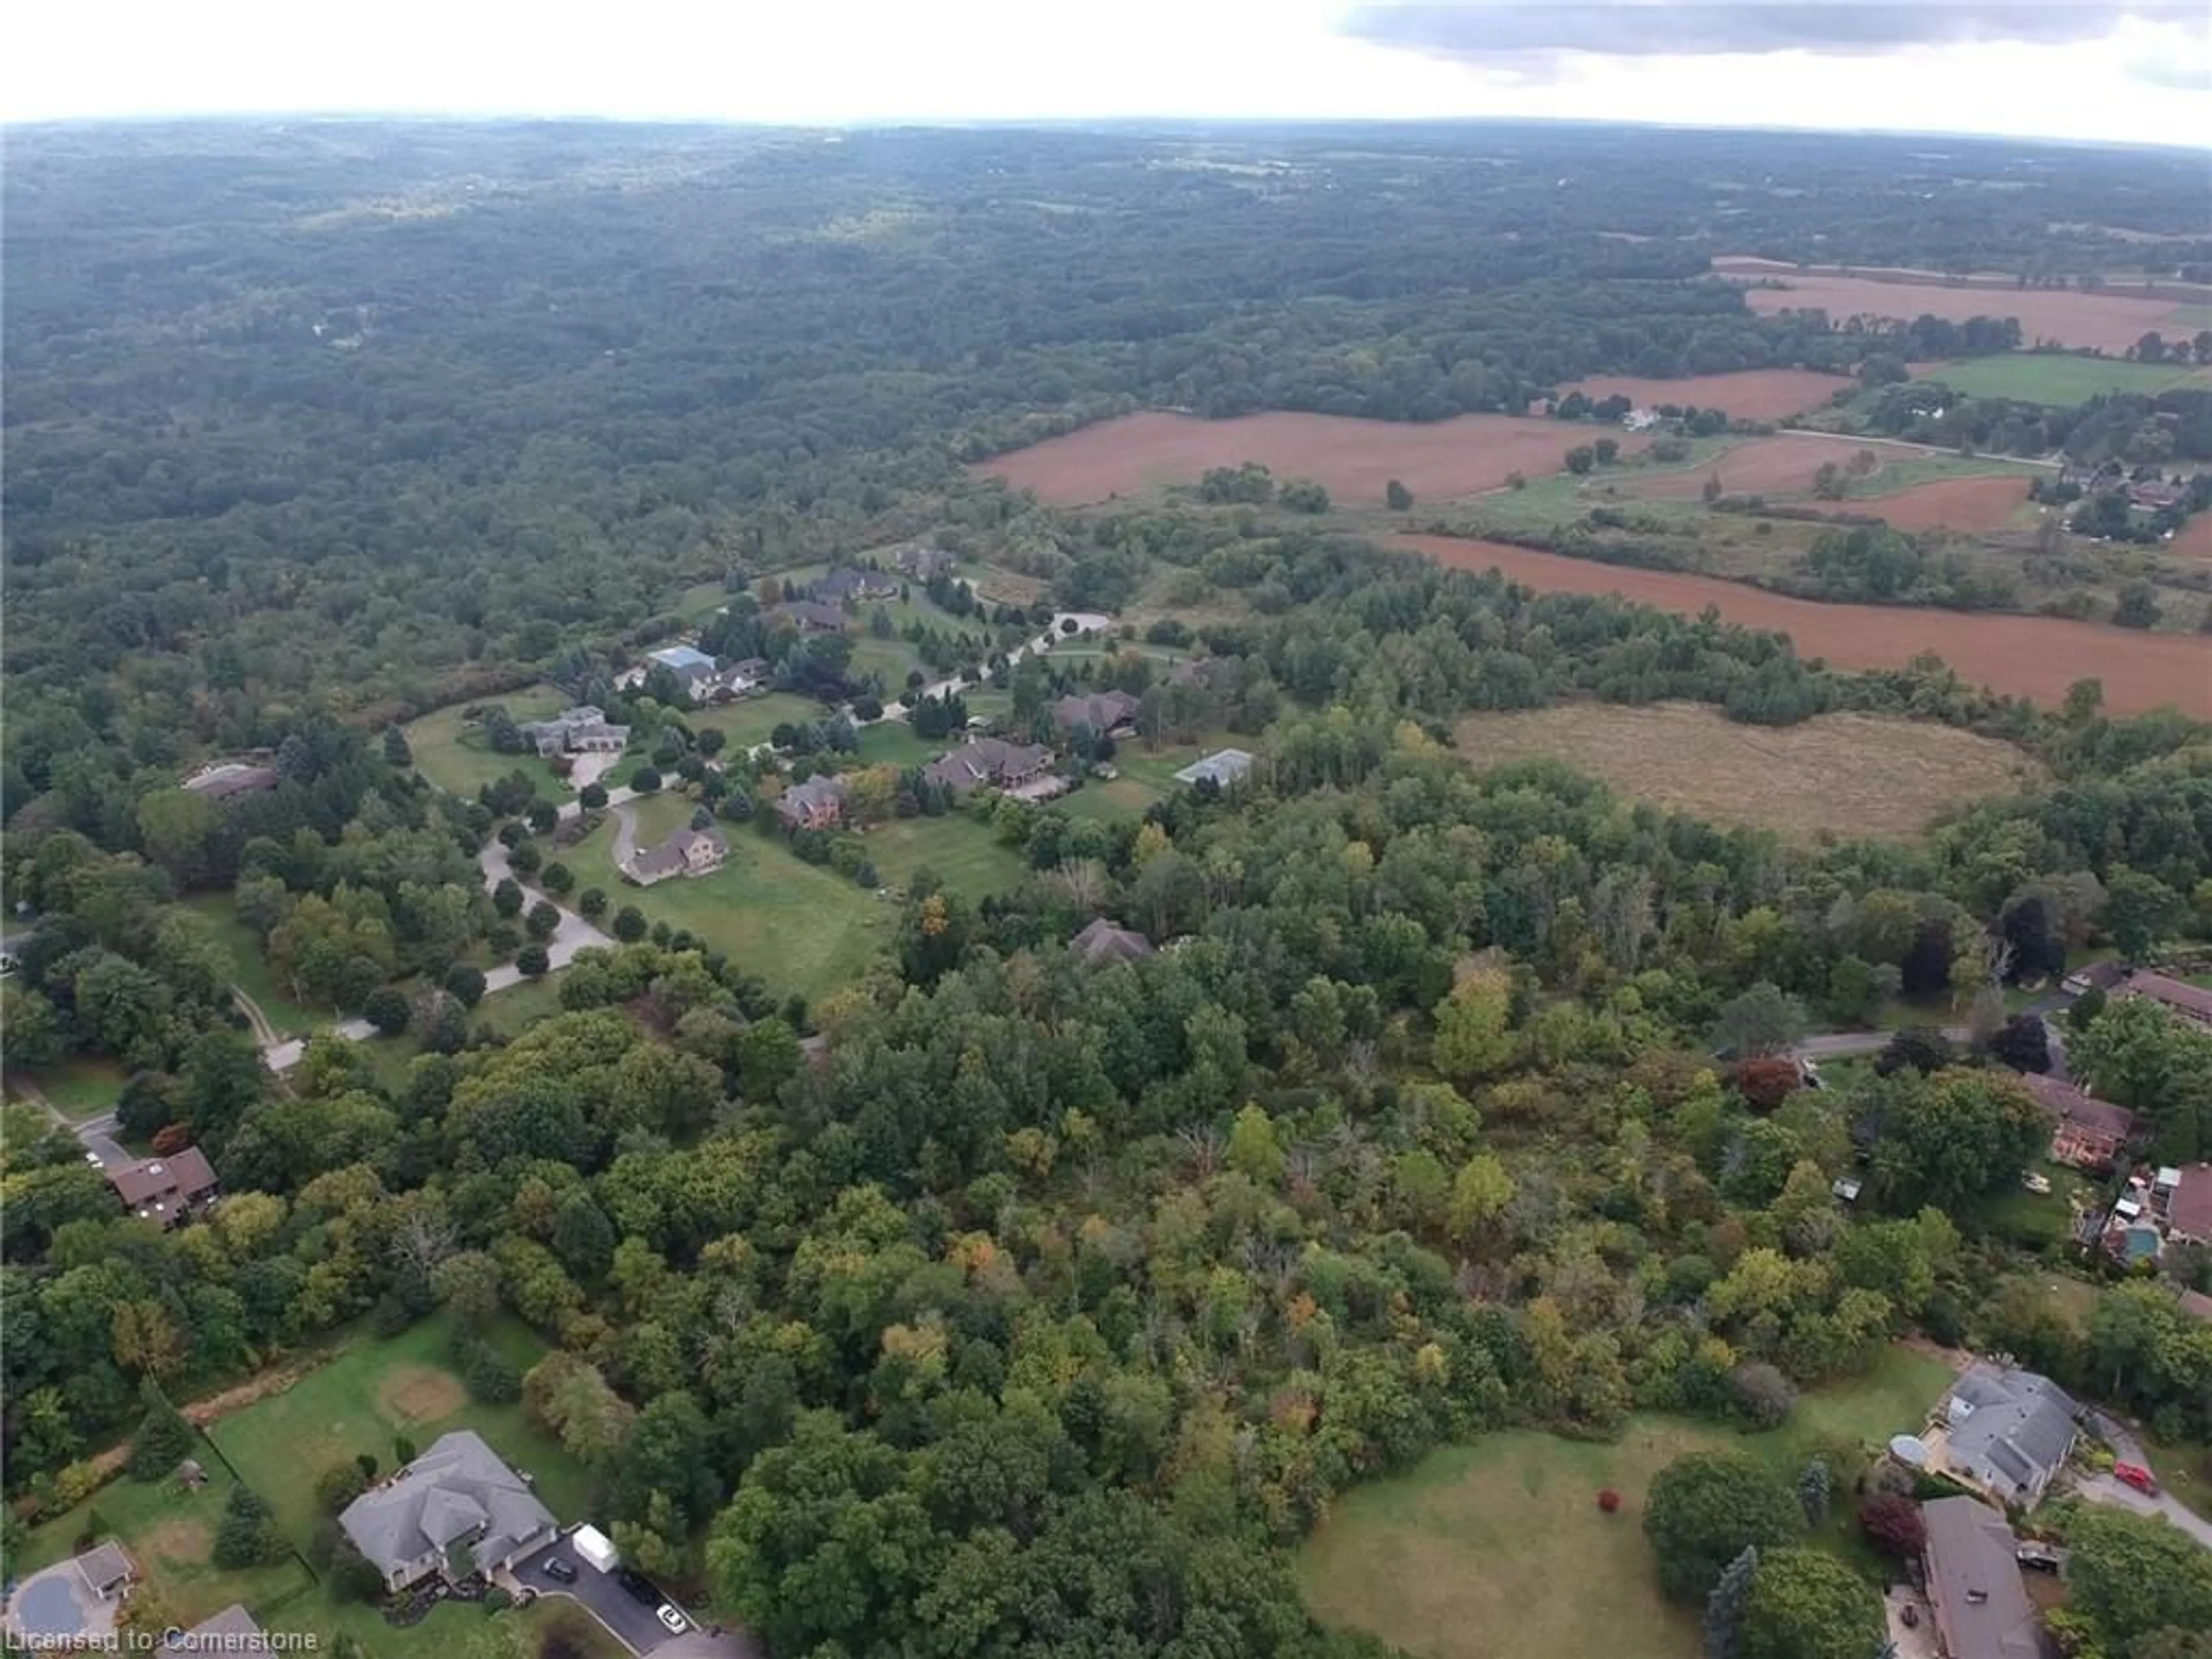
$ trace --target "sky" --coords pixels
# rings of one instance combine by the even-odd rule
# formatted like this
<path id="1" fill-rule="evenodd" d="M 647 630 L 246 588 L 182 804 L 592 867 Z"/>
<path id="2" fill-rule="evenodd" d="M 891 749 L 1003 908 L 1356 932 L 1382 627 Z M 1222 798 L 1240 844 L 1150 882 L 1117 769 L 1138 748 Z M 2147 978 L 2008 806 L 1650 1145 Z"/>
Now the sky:
<path id="1" fill-rule="evenodd" d="M 1126 118 L 1557 118 L 1699 125 L 1983 132 L 2212 147 L 2212 0 L 1616 0 L 1616 3 L 1520 3 L 1516 0 L 390 0 L 346 7 L 288 0 L 35 0 L 12 11 L 0 71 L 0 120 L 305 112 L 592 116 L 814 125 Z"/>

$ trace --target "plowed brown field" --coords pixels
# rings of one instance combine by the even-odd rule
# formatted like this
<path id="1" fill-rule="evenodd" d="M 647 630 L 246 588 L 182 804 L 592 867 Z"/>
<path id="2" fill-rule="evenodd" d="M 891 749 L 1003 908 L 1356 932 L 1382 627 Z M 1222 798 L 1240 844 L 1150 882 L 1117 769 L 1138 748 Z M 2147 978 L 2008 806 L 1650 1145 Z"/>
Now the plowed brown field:
<path id="1" fill-rule="evenodd" d="M 2060 290 L 1958 288 L 1938 283 L 1898 283 L 1815 273 L 1772 272 L 1787 288 L 1749 288 L 1745 297 L 1752 310 L 1764 315 L 1787 310 L 1824 309 L 1835 319 L 1863 314 L 1907 321 L 1923 313 L 1960 322 L 1976 315 L 2017 318 L 2027 343 L 2045 339 L 2117 353 L 2135 343 L 2146 331 L 2176 331 L 2164 320 L 2181 306 L 2169 299 Z M 1729 272 L 1741 281 L 1748 272 Z"/>
<path id="2" fill-rule="evenodd" d="M 1888 495 L 1856 499 L 1846 505 L 1849 512 L 1878 515 L 1897 530 L 1917 531 L 1941 526 L 1966 532 L 2004 529 L 2015 512 L 2027 501 L 2029 479 L 2021 477 L 1990 477 L 1942 480 L 1917 485 Z"/>
<path id="3" fill-rule="evenodd" d="M 1466 570 L 1498 569 L 1514 580 L 1540 591 L 1608 593 L 1692 617 L 1710 605 L 1731 623 L 1790 634 L 1799 653 L 1849 670 L 1897 666 L 1929 650 L 1937 653 L 1962 678 L 2049 706 L 2057 705 L 2072 682 L 2088 676 L 2102 679 L 2106 708 L 2124 714 L 2171 704 L 2197 718 L 2212 719 L 2212 637 L 2135 632 L 2058 619 L 1815 603 L 1711 578 L 1607 565 L 1486 542 L 1406 533 L 1387 538 L 1388 544 Z"/>
<path id="4" fill-rule="evenodd" d="M 1720 409 L 1734 418 L 1773 421 L 1826 405 L 1832 392 L 1855 386 L 1849 379 L 1794 368 L 1738 372 L 1674 380 L 1654 380 L 1615 376 L 1594 377 L 1562 388 L 1562 392 L 1580 391 L 1593 400 L 1623 395 L 1639 406 L 1665 404 Z"/>
<path id="5" fill-rule="evenodd" d="M 2169 547 L 2171 551 L 2179 556 L 2212 561 L 2212 512 L 2193 514 L 2176 533 Z"/>
<path id="6" fill-rule="evenodd" d="M 1562 471 L 1565 450 L 1589 439 L 1579 427 L 1554 422 L 1497 416 L 1468 416 L 1421 424 L 1274 411 L 1221 421 L 1146 411 L 1104 422 L 980 463 L 975 469 L 1059 506 L 1077 506 L 1164 485 L 1193 483 L 1208 469 L 1258 461 L 1280 478 L 1311 478 L 1346 504 L 1370 505 L 1382 501 L 1388 481 L 1396 477 L 1421 499 L 1444 499 L 1501 487 L 1516 471 L 1534 478 Z M 1624 454 L 1641 449 L 1644 440 L 1623 436 Z"/>
<path id="7" fill-rule="evenodd" d="M 1805 493 L 1811 489 L 1815 472 L 1826 461 L 1844 465 L 1862 448 L 1883 453 L 1879 447 L 1852 439 L 1838 437 L 1787 436 L 1752 440 L 1717 457 L 1709 465 L 1688 471 L 1643 477 L 1621 475 L 1631 492 L 1644 498 L 1689 499 L 1698 497 L 1709 477 L 1717 473 L 1728 495 Z"/>

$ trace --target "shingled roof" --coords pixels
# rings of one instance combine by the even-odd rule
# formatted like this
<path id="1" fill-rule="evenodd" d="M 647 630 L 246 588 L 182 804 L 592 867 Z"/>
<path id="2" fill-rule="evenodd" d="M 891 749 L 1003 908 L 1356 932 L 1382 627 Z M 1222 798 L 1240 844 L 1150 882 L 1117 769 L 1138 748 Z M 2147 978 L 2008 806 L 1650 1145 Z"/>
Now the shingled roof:
<path id="1" fill-rule="evenodd" d="M 458 1431 L 446 1434 L 387 1483 L 364 1493 L 341 1512 L 340 1526 L 362 1555 L 387 1577 L 462 1544 L 480 1571 L 502 1565 L 531 1540 L 555 1528 L 555 1518 L 525 1481 L 473 1431 Z"/>

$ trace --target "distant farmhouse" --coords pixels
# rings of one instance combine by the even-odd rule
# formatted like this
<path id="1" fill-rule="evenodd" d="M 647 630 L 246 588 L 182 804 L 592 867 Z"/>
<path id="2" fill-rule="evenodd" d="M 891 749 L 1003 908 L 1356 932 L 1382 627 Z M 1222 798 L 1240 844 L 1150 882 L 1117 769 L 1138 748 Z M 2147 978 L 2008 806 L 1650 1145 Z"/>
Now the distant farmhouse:
<path id="1" fill-rule="evenodd" d="M 1119 690 L 1060 698 L 1051 705 L 1050 713 L 1054 726 L 1064 738 L 1080 728 L 1087 728 L 1096 735 L 1118 737 L 1133 731 L 1142 705 L 1138 698 Z"/>
<path id="2" fill-rule="evenodd" d="M 233 760 L 211 763 L 184 780 L 181 787 L 206 799 L 221 801 L 251 793 L 264 793 L 276 787 L 281 777 L 274 767 L 264 763 Z"/>
<path id="3" fill-rule="evenodd" d="M 1225 749 L 1204 757 L 1174 774 L 1178 781 L 1194 786 L 1206 781 L 1224 788 L 1246 776 L 1253 766 L 1253 757 L 1246 751 L 1237 749 Z"/>
<path id="4" fill-rule="evenodd" d="M 790 626 L 801 632 L 840 632 L 846 629 L 849 619 L 846 612 L 836 605 L 802 599 L 778 605 L 766 613 L 768 621 Z"/>
<path id="5" fill-rule="evenodd" d="M 718 831 L 684 828 L 675 831 L 656 847 L 635 852 L 623 869 L 626 878 L 644 887 L 676 876 L 698 877 L 722 868 L 729 852 L 727 842 Z"/>
<path id="6" fill-rule="evenodd" d="M 823 604 L 843 607 L 857 602 L 897 597 L 901 586 L 896 578 L 880 571 L 842 568 L 833 569 L 807 586 L 806 598 Z"/>
<path id="7" fill-rule="evenodd" d="M 519 724 L 517 730 L 532 744 L 538 757 L 549 758 L 568 753 L 620 753 L 628 744 L 629 727 L 608 724 L 604 711 L 594 706 L 579 704 L 546 720 Z"/>
<path id="8" fill-rule="evenodd" d="M 643 685 L 654 667 L 666 668 L 694 703 L 706 702 L 722 694 L 740 695 L 757 688 L 767 676 L 768 665 L 763 659 L 748 659 L 721 668 L 712 656 L 690 646 L 675 646 L 650 652 L 646 662 L 626 672 L 616 683 L 619 688 L 629 689 Z"/>
<path id="9" fill-rule="evenodd" d="M 1041 745 L 1024 745 L 986 736 L 954 749 L 921 769 L 924 781 L 946 789 L 956 797 L 963 797 L 980 788 L 994 788 L 1018 794 L 1050 776 L 1053 757 L 1051 750 Z M 1065 781 L 1054 777 L 1050 781 L 1065 789 Z"/>
<path id="10" fill-rule="evenodd" d="M 787 827 L 795 830 L 827 830 L 837 827 L 843 820 L 845 785 L 836 777 L 817 777 L 789 787 L 774 803 L 776 813 Z"/>
<path id="11" fill-rule="evenodd" d="M 108 1167 L 103 1174 L 128 1212 L 139 1218 L 154 1221 L 165 1229 L 171 1228 L 217 1194 L 219 1182 L 204 1153 L 195 1147 L 186 1147 L 173 1154 Z"/>

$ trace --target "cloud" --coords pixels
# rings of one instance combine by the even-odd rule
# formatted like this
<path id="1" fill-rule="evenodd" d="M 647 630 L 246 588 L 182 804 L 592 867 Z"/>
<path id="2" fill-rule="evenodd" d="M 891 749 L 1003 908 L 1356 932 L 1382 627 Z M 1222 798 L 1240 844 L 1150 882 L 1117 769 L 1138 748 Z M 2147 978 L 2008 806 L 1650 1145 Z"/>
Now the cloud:
<path id="1" fill-rule="evenodd" d="M 2105 39 L 2131 19 L 2203 29 L 2206 13 L 2203 0 L 1620 0 L 1598 4 L 1525 3 L 1522 0 L 1362 0 L 1342 21 L 1342 32 L 1379 45 L 1451 58 L 1477 60 L 1577 52 L 1628 57 L 1778 53 L 1869 56 L 1912 47 L 1997 43 L 2063 46 Z"/>

